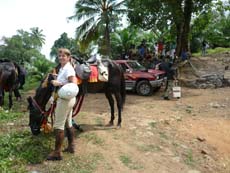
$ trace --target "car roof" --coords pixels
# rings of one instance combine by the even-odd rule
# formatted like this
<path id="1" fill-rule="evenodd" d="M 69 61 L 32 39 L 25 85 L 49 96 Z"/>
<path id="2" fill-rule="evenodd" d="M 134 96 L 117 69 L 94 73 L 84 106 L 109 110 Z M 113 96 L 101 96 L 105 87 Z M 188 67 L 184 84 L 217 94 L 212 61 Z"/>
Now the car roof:
<path id="1" fill-rule="evenodd" d="M 137 62 L 137 60 L 115 60 L 115 62 L 121 63 L 130 62 Z"/>

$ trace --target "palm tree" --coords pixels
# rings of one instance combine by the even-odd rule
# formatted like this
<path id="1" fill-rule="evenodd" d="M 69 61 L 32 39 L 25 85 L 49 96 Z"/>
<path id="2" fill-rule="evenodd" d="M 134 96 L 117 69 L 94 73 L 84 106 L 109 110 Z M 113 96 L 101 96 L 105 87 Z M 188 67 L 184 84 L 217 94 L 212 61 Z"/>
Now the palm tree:
<path id="1" fill-rule="evenodd" d="M 45 42 L 45 35 L 41 32 L 43 32 L 43 30 L 38 28 L 39 27 L 35 27 L 30 29 L 31 31 L 31 35 L 35 43 L 38 47 L 39 48 L 43 47 L 42 46 Z"/>
<path id="2" fill-rule="evenodd" d="M 119 15 L 124 13 L 128 11 L 127 10 L 125 6 L 125 0 L 78 0 L 75 6 L 76 10 L 75 15 L 74 15 L 68 18 L 71 19 L 75 19 L 80 22 L 83 21 L 83 22 L 76 30 L 77 39 L 88 44 L 93 40 L 97 40 L 102 34 L 102 40 L 103 38 L 102 44 L 104 44 L 99 46 L 105 46 L 105 49 L 103 53 L 109 56 L 111 55 L 111 51 L 110 34 L 112 28 L 110 27 L 114 26 L 114 22 L 117 23 L 112 19 L 116 19 Z"/>

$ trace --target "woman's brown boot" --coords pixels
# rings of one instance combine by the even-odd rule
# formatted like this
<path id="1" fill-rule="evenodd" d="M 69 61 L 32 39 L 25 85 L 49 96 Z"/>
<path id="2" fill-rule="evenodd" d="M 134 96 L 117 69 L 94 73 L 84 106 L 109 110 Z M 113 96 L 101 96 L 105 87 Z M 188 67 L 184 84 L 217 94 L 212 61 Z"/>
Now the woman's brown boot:
<path id="1" fill-rule="evenodd" d="M 68 147 L 63 151 L 65 152 L 74 153 L 75 152 L 75 148 L 74 133 L 74 128 L 72 127 L 70 128 L 66 128 L 66 133 L 68 141 Z"/>
<path id="2" fill-rule="evenodd" d="M 64 130 L 61 130 L 57 129 L 56 131 L 55 129 L 56 137 L 55 146 L 55 150 L 50 153 L 47 158 L 47 160 L 53 160 L 51 161 L 58 160 L 62 160 L 61 150 L 62 144 L 64 140 Z"/>

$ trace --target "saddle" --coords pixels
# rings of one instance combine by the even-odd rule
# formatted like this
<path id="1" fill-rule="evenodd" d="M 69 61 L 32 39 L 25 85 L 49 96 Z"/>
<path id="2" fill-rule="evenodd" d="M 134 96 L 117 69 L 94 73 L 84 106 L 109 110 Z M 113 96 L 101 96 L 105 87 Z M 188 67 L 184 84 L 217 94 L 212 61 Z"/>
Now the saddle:
<path id="1" fill-rule="evenodd" d="M 85 61 L 80 64 L 77 64 L 75 68 L 76 73 L 79 78 L 85 81 L 88 81 L 89 79 L 93 72 L 95 76 L 95 73 L 97 73 L 96 76 L 97 74 L 96 78 L 100 81 L 104 82 L 108 82 L 108 65 L 104 64 L 103 63 L 101 60 L 96 59 L 96 57 L 91 57 L 89 60 Z M 94 72 L 95 70 L 95 66 L 97 72 Z M 95 82 L 97 82 L 97 80 L 92 80 Z"/>

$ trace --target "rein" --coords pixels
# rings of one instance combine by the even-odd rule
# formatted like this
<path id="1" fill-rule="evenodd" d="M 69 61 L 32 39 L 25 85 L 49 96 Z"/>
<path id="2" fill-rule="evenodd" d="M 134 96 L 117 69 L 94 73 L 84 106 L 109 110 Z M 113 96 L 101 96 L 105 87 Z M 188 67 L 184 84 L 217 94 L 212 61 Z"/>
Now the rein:
<path id="1" fill-rule="evenodd" d="M 46 111 L 43 111 L 41 107 L 40 107 L 35 99 L 31 97 L 32 101 L 37 109 L 39 110 L 41 114 L 47 116 L 48 117 L 52 112 L 53 114 L 56 104 L 54 103 L 55 104 L 51 104 L 50 108 Z"/>

